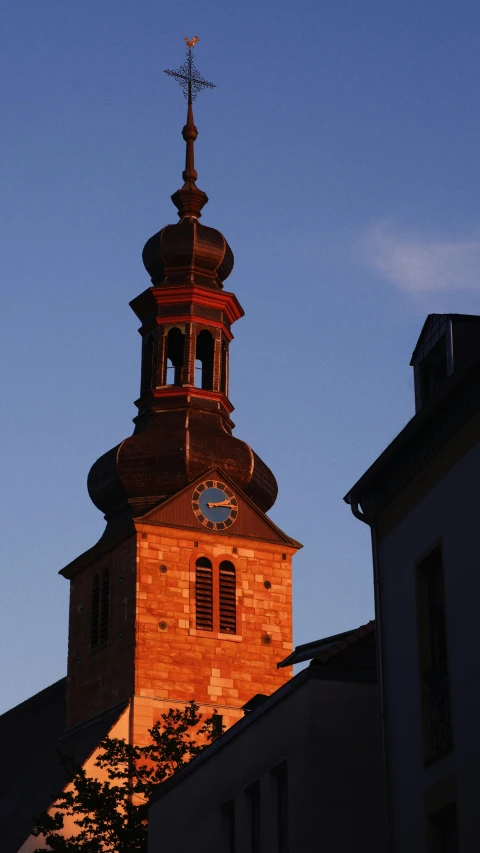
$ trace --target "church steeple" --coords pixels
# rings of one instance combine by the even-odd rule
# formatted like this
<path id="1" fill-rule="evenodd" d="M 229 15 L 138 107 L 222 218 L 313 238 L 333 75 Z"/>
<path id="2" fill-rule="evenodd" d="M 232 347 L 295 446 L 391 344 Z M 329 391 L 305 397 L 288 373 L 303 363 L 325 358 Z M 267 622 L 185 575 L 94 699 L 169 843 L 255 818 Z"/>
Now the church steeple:
<path id="1" fill-rule="evenodd" d="M 166 226 L 148 240 L 142 256 L 152 284 L 130 303 L 141 324 L 141 379 L 134 433 L 96 461 L 88 477 L 89 495 L 108 521 L 105 533 L 95 545 L 63 569 L 62 574 L 71 581 L 67 705 L 67 727 L 82 724 L 121 702 L 129 702 L 128 730 L 133 743 L 148 742 L 148 732 L 164 709 L 181 707 L 193 698 L 208 715 L 215 706 L 227 727 L 244 715 L 242 707 L 252 695 L 269 693 L 287 681 L 290 672 L 275 666 L 292 647 L 291 558 L 300 546 L 263 515 L 274 503 L 278 487 L 271 471 L 245 442 L 233 436 L 228 381 L 231 328 L 244 313 L 235 295 L 222 287 L 233 266 L 233 255 L 222 233 L 197 221 L 207 196 L 197 188 L 193 149 L 196 134 L 192 106 L 195 92 L 206 83 L 194 69 L 190 43 L 186 66 L 173 74 L 185 86 L 188 101 L 187 120 L 183 133 L 187 148 L 183 187 L 172 196 L 181 216 L 176 224 Z"/>
<path id="2" fill-rule="evenodd" d="M 233 269 L 233 254 L 225 238 L 219 231 L 199 223 L 200 211 L 209 199 L 196 185 L 194 142 L 197 137 L 192 104 L 198 91 L 213 85 L 200 76 L 193 63 L 193 41 L 187 41 L 187 60 L 179 70 L 166 72 L 180 82 L 188 101 L 186 122 L 182 134 L 186 144 L 186 158 L 182 187 L 171 196 L 181 218 L 177 224 L 166 226 L 148 240 L 143 251 L 143 261 L 153 285 L 129 303 L 141 322 L 142 350 L 141 384 L 134 434 L 96 461 L 89 474 L 88 486 L 91 499 L 105 514 L 110 529 L 142 515 L 214 466 L 223 470 L 264 512 L 274 504 L 278 487 L 273 474 L 248 445 L 232 435 L 233 423 L 230 418 L 233 408 L 228 396 L 229 352 L 232 325 L 244 312 L 235 295 L 223 290 L 223 282 Z"/>

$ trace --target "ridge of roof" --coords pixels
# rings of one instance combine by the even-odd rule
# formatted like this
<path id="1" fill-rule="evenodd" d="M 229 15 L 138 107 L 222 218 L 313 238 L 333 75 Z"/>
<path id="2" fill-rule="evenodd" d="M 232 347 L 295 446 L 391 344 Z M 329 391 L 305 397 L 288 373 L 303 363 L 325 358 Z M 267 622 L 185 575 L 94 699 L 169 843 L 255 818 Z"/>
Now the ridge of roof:
<path id="1" fill-rule="evenodd" d="M 422 340 L 428 326 L 432 323 L 434 318 L 440 318 L 465 321 L 470 322 L 480 322 L 480 315 L 467 314 L 451 312 L 441 313 L 433 312 L 428 314 L 424 322 L 421 330 L 418 336 L 416 344 L 411 357 L 410 366 L 412 366 L 413 360 L 417 352 L 421 345 Z"/>
<path id="2" fill-rule="evenodd" d="M 355 629 L 343 632 L 305 644 L 297 646 L 289 656 L 277 664 L 277 668 L 281 668 L 313 659 L 323 663 L 350 647 L 375 630 L 375 619 L 368 622 Z"/>
<path id="3" fill-rule="evenodd" d="M 59 688 L 62 683 L 66 685 L 67 677 L 64 676 L 31 696 L 15 705 L 0 715 L 0 730 L 1 732 L 1 727 L 4 723 L 6 718 L 16 712 L 18 713 L 25 710 L 25 706 L 38 702 L 42 702 L 43 696 L 47 691 L 52 691 Z"/>

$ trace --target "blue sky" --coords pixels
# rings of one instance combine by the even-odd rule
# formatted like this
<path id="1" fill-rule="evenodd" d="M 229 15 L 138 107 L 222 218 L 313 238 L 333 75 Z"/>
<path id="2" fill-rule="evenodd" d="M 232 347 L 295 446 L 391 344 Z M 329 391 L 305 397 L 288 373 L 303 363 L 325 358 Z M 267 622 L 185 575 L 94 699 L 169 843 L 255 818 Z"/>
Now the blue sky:
<path id="1" fill-rule="evenodd" d="M 0 141 L 2 442 L 0 451 L 2 490 L 1 711 L 64 675 L 66 667 L 68 584 L 56 571 L 95 542 L 103 530 L 103 518 L 87 497 L 86 476 L 96 458 L 131 432 L 139 381 L 140 341 L 128 302 L 150 284 L 140 258 L 145 239 L 177 216 L 168 196 L 181 185 L 185 105 L 179 85 L 162 73 L 184 62 L 184 36 L 198 35 L 196 66 L 218 88 L 201 93 L 196 103 L 198 185 L 211 197 L 202 221 L 223 231 L 235 253 L 235 268 L 228 282 L 247 313 L 236 325 L 231 354 L 231 389 L 237 435 L 249 442 L 276 473 L 281 493 L 270 517 L 305 546 L 294 561 L 295 641 L 299 643 L 357 626 L 373 616 L 369 533 L 343 503 L 343 495 L 414 413 L 410 356 L 427 312 L 479 312 L 480 270 L 478 43 L 480 8 L 477 2 L 339 0 L 171 2 L 4 0 L 0 18 L 1 122 Z"/>

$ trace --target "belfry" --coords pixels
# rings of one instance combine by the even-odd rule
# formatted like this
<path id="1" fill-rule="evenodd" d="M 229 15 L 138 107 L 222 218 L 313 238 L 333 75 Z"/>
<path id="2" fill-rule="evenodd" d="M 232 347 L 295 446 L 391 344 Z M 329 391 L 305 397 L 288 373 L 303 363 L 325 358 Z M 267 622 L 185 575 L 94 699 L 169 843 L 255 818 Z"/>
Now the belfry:
<path id="1" fill-rule="evenodd" d="M 104 454 L 93 464 L 87 481 L 90 498 L 105 515 L 106 529 L 98 543 L 60 572 L 71 581 L 67 693 L 67 728 L 75 727 L 126 701 L 129 705 L 131 740 L 141 743 L 163 710 L 193 700 L 210 712 L 214 706 L 227 726 L 243 715 L 242 706 L 257 693 L 270 694 L 292 674 L 276 666 L 292 649 L 291 557 L 301 545 L 278 529 L 265 514 L 275 502 L 278 484 L 269 468 L 245 442 L 233 436 L 228 384 L 232 324 L 244 314 L 237 298 L 223 286 L 233 267 L 233 254 L 222 233 L 199 222 L 207 197 L 197 186 L 193 147 L 197 136 L 192 109 L 196 93 L 209 84 L 199 75 L 193 63 L 193 43 L 187 42 L 187 60 L 178 72 L 166 72 L 181 82 L 188 100 L 187 119 L 183 132 L 187 152 L 182 187 L 171 196 L 180 220 L 161 229 L 146 241 L 142 258 L 152 284 L 130 303 L 141 324 L 141 383 L 133 434 Z"/>

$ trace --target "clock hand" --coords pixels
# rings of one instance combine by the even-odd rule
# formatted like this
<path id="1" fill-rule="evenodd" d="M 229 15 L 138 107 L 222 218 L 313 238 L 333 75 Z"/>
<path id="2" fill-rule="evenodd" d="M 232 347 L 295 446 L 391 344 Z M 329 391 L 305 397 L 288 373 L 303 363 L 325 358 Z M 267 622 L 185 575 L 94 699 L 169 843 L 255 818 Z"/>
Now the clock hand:
<path id="1" fill-rule="evenodd" d="M 207 502 L 207 506 L 210 508 L 221 507 L 232 508 L 232 505 L 228 499 L 225 500 L 220 502 Z"/>

